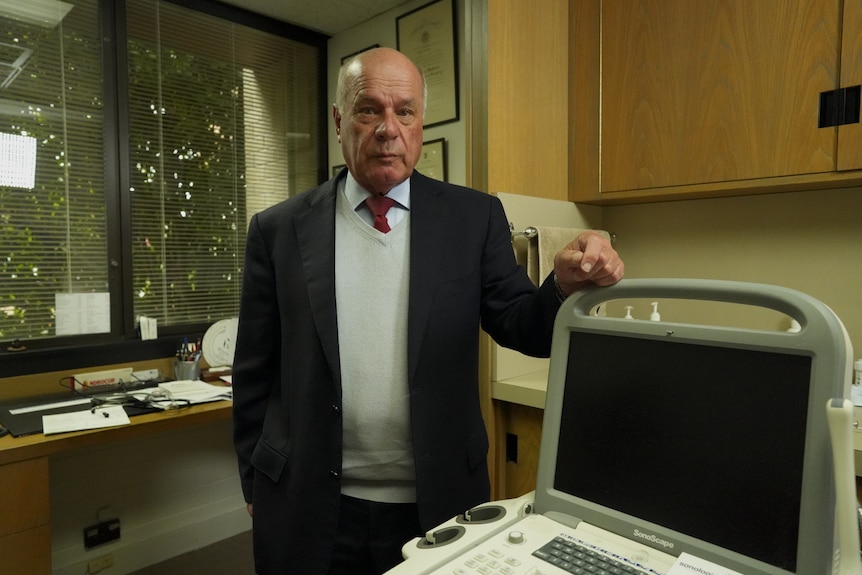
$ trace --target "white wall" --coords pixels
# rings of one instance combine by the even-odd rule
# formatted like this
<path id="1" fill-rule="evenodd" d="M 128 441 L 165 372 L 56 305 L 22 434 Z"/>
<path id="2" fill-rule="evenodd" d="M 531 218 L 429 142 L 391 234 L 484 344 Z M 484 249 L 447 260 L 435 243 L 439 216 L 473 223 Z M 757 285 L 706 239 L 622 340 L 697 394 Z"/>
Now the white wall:
<path id="1" fill-rule="evenodd" d="M 123 575 L 183 553 L 219 541 L 250 529 L 251 524 L 241 492 L 231 434 L 231 421 L 220 421 L 183 431 L 162 433 L 150 437 L 58 455 L 51 458 L 50 469 L 53 575 L 80 575 L 87 572 L 88 561 L 106 554 L 114 555 L 114 565 L 106 573 Z M 119 517 L 122 535 L 119 540 L 85 550 L 83 544 L 83 529 L 98 522 L 101 509 L 102 519 Z"/>
<path id="2" fill-rule="evenodd" d="M 862 188 L 850 188 L 740 197 L 692 200 L 650 204 L 604 207 L 603 223 L 618 234 L 617 248 L 626 262 L 626 277 L 681 277 L 732 280 L 779 285 L 804 292 L 823 301 L 841 318 L 857 351 L 855 357 L 862 357 L 862 319 L 860 291 L 862 280 Z M 662 318 L 674 321 L 674 308 L 665 305 Z M 643 306 L 639 311 L 641 318 L 649 311 Z M 778 329 L 787 328 L 786 324 L 772 326 Z"/>

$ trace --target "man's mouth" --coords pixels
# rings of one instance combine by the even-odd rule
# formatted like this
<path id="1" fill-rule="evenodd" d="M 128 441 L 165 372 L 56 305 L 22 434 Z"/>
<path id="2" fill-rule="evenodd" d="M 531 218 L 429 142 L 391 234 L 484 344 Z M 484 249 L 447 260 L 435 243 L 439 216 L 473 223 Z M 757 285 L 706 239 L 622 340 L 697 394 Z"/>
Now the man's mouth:
<path id="1" fill-rule="evenodd" d="M 376 156 L 379 160 L 384 161 L 390 161 L 399 159 L 401 156 L 398 154 L 391 153 L 393 154 L 379 154 Z"/>

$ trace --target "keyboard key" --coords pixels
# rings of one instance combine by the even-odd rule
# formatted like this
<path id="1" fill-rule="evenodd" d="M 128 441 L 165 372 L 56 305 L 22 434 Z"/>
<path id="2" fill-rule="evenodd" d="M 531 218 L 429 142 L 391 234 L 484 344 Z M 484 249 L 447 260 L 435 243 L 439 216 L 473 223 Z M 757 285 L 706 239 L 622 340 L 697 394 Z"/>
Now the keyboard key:
<path id="1" fill-rule="evenodd" d="M 623 562 L 615 560 L 597 551 L 559 537 L 548 542 L 541 548 L 533 552 L 534 556 L 547 562 L 574 575 L 640 575 L 642 572 Z"/>

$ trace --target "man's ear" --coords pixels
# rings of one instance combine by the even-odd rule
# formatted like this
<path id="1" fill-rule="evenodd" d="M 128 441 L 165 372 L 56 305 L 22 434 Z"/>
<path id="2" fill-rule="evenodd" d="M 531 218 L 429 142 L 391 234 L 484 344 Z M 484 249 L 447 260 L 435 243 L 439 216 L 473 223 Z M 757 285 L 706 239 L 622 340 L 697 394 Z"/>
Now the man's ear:
<path id="1" fill-rule="evenodd" d="M 335 125 L 336 133 L 340 138 L 340 132 L 341 116 L 338 111 L 337 107 L 334 103 L 332 107 L 332 112 L 333 118 Z"/>

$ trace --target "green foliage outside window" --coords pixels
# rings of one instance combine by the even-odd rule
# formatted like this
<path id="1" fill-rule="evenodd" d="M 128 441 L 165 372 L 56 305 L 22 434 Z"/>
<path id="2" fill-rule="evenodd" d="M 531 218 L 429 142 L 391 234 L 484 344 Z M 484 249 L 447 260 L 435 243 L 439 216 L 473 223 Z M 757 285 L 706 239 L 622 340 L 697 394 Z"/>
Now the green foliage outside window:
<path id="1" fill-rule="evenodd" d="M 154 47 L 137 42 L 129 42 L 130 89 L 130 146 L 134 296 L 135 313 L 157 318 L 162 323 L 212 322 L 236 314 L 239 299 L 241 260 L 245 230 L 245 194 L 242 143 L 242 82 L 232 72 L 232 64 L 188 53 Z"/>
<path id="2" fill-rule="evenodd" d="M 71 9 L 54 24 L 22 22 L 0 8 L 0 64 L 16 62 L 9 73 L 0 65 L 0 136 L 37 143 L 34 185 L 8 185 L 9 166 L 0 165 L 0 341 L 56 337 L 55 293 L 110 293 L 111 299 L 131 304 L 111 307 L 158 319 L 159 327 L 206 324 L 237 315 L 246 225 L 251 214 L 317 183 L 321 138 L 319 123 L 321 47 L 274 35 L 160 0 L 125 0 L 126 37 L 117 37 L 123 48 L 117 52 L 119 87 L 105 81 L 103 30 L 99 0 L 63 0 Z M 128 325 L 129 317 L 111 325 Z M 108 245 L 120 237 L 122 246 Z"/>
<path id="3" fill-rule="evenodd" d="M 79 2 L 57 27 L 39 26 L 2 17 L 0 8 L 0 40 L 5 46 L 5 54 L 30 51 L 30 55 L 19 69 L 8 73 L 6 86 L 0 90 L 0 133 L 35 138 L 37 152 L 35 186 L 31 189 L 13 186 L 0 186 L 0 338 L 5 340 L 52 336 L 54 332 L 54 293 L 104 291 L 108 290 L 103 124 L 103 89 L 101 67 L 101 46 L 95 2 Z M 8 163 L 2 170 L 14 170 Z"/>

